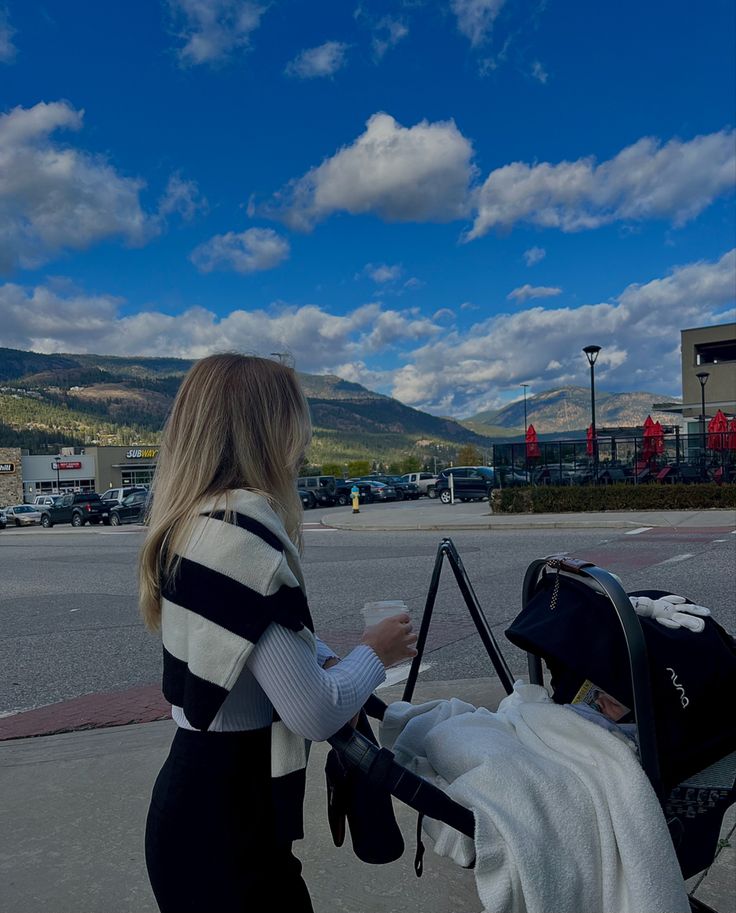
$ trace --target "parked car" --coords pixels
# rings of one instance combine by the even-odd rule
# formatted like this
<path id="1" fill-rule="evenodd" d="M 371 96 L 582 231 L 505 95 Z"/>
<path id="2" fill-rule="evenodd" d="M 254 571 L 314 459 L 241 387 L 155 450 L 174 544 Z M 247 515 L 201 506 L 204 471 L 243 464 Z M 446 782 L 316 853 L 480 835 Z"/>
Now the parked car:
<path id="1" fill-rule="evenodd" d="M 392 486 L 373 479 L 349 479 L 345 481 L 347 485 L 351 490 L 353 484 L 357 484 L 359 488 L 359 494 L 361 501 L 368 503 L 376 501 L 389 501 L 398 499 L 396 489 Z"/>
<path id="2" fill-rule="evenodd" d="M 34 497 L 32 504 L 39 509 L 53 505 L 56 501 L 60 499 L 61 495 L 38 495 Z"/>
<path id="3" fill-rule="evenodd" d="M 123 487 L 111 488 L 99 496 L 102 503 L 102 520 L 107 526 L 110 522 L 110 510 L 116 505 L 121 505 L 126 497 L 133 493 L 140 492 L 147 493 L 148 489 L 143 486 L 121 486 Z"/>
<path id="4" fill-rule="evenodd" d="M 98 524 L 103 518 L 103 504 L 98 494 L 89 492 L 65 493 L 54 505 L 44 508 L 41 514 L 41 525 L 46 528 L 51 527 L 57 523 L 70 523 L 75 527 L 81 527 L 87 523 Z"/>
<path id="5" fill-rule="evenodd" d="M 108 508 L 113 506 L 113 504 L 122 504 L 123 500 L 129 495 L 135 492 L 146 492 L 147 488 L 141 485 L 137 486 L 124 486 L 115 488 L 111 488 L 98 496 L 102 501 L 104 506 Z"/>
<path id="6" fill-rule="evenodd" d="M 436 498 L 436 485 L 438 476 L 429 472 L 422 471 L 420 472 L 413 472 L 407 473 L 401 476 L 402 481 L 413 483 L 417 485 L 422 495 L 426 495 L 431 498 Z"/>
<path id="7" fill-rule="evenodd" d="M 419 487 L 416 483 L 405 481 L 401 476 L 391 476 L 383 474 L 377 474 L 369 476 L 361 477 L 361 481 L 376 481 L 380 482 L 395 490 L 397 500 L 402 500 L 406 499 L 417 500 L 421 494 Z"/>
<path id="8" fill-rule="evenodd" d="M 302 502 L 302 506 L 304 510 L 313 509 L 316 505 L 316 500 L 314 494 L 310 491 L 304 488 L 299 488 L 298 486 L 297 490 Z"/>
<path id="9" fill-rule="evenodd" d="M 27 504 L 21 504 L 5 508 L 6 525 L 13 524 L 17 527 L 35 525 L 41 521 L 41 512 L 37 507 Z"/>
<path id="10" fill-rule="evenodd" d="M 453 480 L 454 496 L 461 501 L 478 500 L 488 497 L 492 488 L 497 485 L 496 476 L 492 468 L 483 466 L 465 466 L 463 467 L 451 467 L 442 471 L 439 475 L 435 488 L 437 495 L 443 503 L 451 503 L 450 476 Z"/>
<path id="11" fill-rule="evenodd" d="M 126 496 L 120 504 L 116 504 L 109 508 L 108 519 L 109 525 L 116 526 L 127 523 L 139 523 L 143 522 L 149 503 L 149 492 L 145 490 L 139 490 L 133 492 Z"/>
<path id="12" fill-rule="evenodd" d="M 352 502 L 352 491 L 353 485 L 357 485 L 359 492 L 359 499 L 360 503 L 369 503 L 374 500 L 378 500 L 372 497 L 371 487 L 369 482 L 355 480 L 335 479 L 335 503 L 341 506 L 350 505 Z"/>
<path id="13" fill-rule="evenodd" d="M 5 514 L 3 510 L 0 510 L 0 530 L 2 530 L 6 528 L 7 524 L 7 522 Z"/>
<path id="14" fill-rule="evenodd" d="M 332 476 L 309 476 L 297 478 L 297 485 L 299 489 L 303 489 L 309 492 L 313 495 L 315 502 L 315 506 L 331 506 L 337 503 L 336 488 L 336 484 L 337 480 Z"/>

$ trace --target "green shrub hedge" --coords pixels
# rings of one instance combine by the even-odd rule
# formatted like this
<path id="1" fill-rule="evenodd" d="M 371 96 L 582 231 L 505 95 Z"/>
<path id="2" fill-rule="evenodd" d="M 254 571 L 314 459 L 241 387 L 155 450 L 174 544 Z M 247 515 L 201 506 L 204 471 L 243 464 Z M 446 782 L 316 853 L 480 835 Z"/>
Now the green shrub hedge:
<path id="1" fill-rule="evenodd" d="M 639 485 L 619 484 L 592 486 L 550 486 L 507 488 L 494 490 L 492 494 L 492 508 L 495 513 L 545 513 L 632 510 L 685 510 L 736 507 L 736 484 L 725 484 L 705 483 L 701 484 L 643 484 Z"/>

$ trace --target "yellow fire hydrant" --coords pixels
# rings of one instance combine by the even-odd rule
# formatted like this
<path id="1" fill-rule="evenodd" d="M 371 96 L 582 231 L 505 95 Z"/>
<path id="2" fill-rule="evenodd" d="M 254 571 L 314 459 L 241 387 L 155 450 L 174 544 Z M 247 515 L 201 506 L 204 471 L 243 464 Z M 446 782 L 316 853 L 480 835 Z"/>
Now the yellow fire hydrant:
<path id="1" fill-rule="evenodd" d="M 360 512 L 359 507 L 359 489 L 357 485 L 353 485 L 351 489 L 352 511 L 353 514 L 356 514 Z"/>

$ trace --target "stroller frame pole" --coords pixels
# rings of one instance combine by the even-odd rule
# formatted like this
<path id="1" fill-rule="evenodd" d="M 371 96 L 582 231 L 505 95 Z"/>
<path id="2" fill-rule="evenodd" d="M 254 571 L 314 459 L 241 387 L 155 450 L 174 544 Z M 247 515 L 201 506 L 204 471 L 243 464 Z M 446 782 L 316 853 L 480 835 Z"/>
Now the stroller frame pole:
<path id="1" fill-rule="evenodd" d="M 497 674 L 507 694 L 513 692 L 513 676 L 500 650 L 470 581 L 461 559 L 452 540 L 446 537 L 441 540 L 437 552 L 417 642 L 417 653 L 412 662 L 402 697 L 403 701 L 410 702 L 414 691 L 425 647 L 438 590 L 444 559 L 448 560 L 465 603 Z"/>

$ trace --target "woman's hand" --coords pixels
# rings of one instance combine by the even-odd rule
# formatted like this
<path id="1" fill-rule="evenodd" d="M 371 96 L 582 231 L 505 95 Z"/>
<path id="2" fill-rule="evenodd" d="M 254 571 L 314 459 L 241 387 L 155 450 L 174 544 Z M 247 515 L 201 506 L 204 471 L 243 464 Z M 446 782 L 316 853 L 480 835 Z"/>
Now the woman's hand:
<path id="1" fill-rule="evenodd" d="M 412 633 L 412 626 L 410 617 L 406 612 L 383 620 L 365 629 L 361 642 L 371 647 L 386 668 L 417 655 L 416 645 L 417 635 Z"/>

